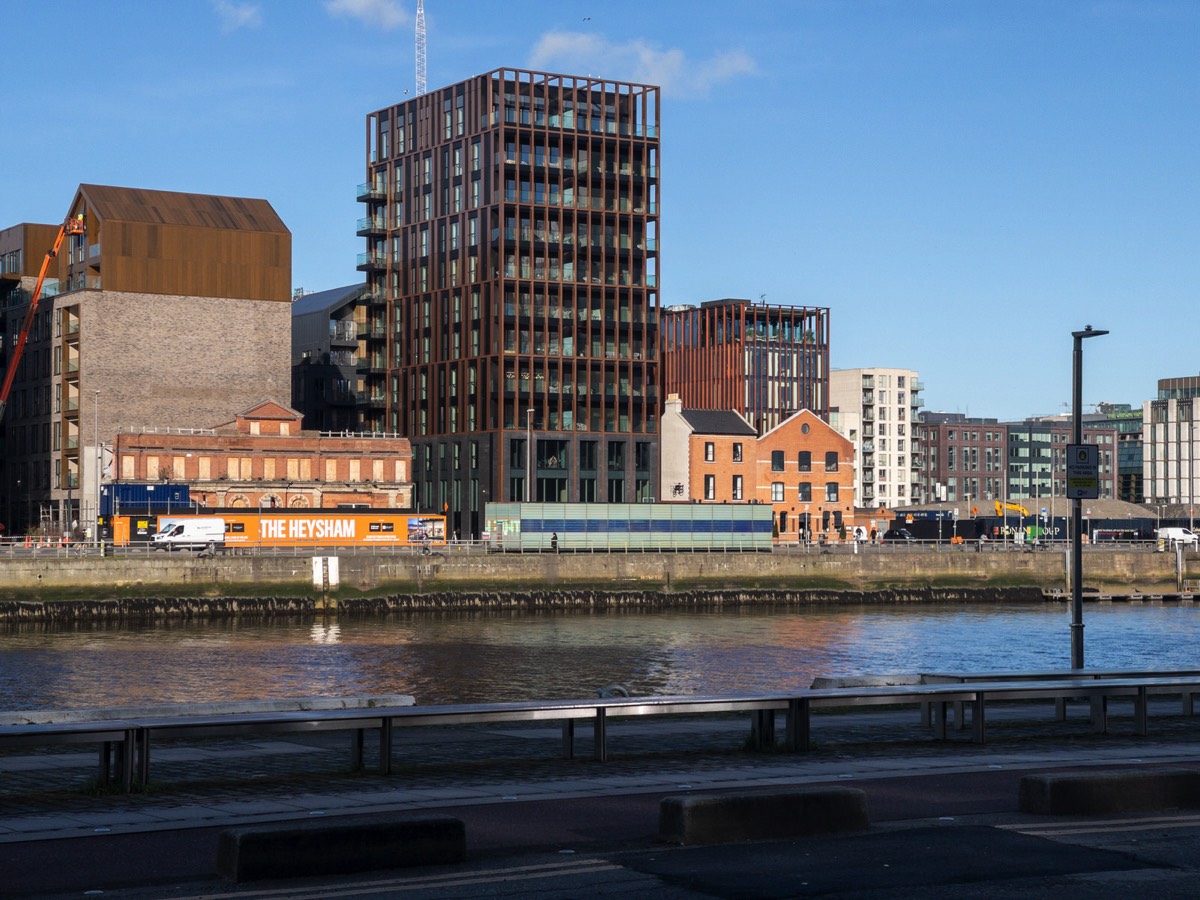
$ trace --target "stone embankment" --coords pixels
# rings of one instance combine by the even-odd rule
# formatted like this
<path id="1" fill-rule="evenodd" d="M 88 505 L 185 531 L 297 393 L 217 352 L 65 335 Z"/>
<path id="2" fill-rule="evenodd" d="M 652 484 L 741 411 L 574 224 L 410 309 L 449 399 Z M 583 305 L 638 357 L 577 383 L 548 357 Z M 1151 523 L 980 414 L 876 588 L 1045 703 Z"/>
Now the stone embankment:
<path id="1" fill-rule="evenodd" d="M 597 611 L 691 609 L 742 607 L 787 607 L 837 605 L 1042 603 L 1045 595 L 1037 588 L 983 588 L 959 589 L 918 588 L 865 591 L 747 589 L 743 590 L 629 591 L 614 590 L 450 591 L 343 599 L 323 606 L 314 598 L 230 598 L 129 598 L 105 600 L 65 600 L 34 602 L 0 602 L 0 623 L 153 621 L 162 619 L 245 618 L 326 614 L 332 612 L 345 616 L 437 611 L 541 611 L 578 610 Z"/>
<path id="2" fill-rule="evenodd" d="M 300 556 L 219 556 L 13 557 L 0 559 L 0 621 L 156 619 L 162 617 L 301 615 L 333 610 L 348 614 L 447 609 L 577 609 L 656 608 L 749 604 L 1026 602 L 1069 590 L 1067 555 L 1061 552 L 980 552 L 948 549 L 908 550 L 874 546 L 857 553 L 781 549 L 771 553 L 660 553 L 502 554 L 451 547 L 428 556 L 388 553 L 339 555 L 340 583 L 325 592 L 313 589 L 314 560 Z M 1084 589 L 1102 595 L 1183 595 L 1200 572 L 1200 555 L 1107 549 L 1084 554 Z"/>

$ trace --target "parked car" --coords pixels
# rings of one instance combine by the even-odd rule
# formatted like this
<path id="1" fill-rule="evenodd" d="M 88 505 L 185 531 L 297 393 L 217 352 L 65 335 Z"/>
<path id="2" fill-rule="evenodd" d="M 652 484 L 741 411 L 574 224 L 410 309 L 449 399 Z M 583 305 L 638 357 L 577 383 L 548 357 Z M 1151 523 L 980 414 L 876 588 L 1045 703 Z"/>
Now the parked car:
<path id="1" fill-rule="evenodd" d="M 915 537 L 906 529 L 901 528 L 897 529 L 889 529 L 885 531 L 882 537 L 882 542 L 899 542 L 910 543 L 915 541 Z"/>

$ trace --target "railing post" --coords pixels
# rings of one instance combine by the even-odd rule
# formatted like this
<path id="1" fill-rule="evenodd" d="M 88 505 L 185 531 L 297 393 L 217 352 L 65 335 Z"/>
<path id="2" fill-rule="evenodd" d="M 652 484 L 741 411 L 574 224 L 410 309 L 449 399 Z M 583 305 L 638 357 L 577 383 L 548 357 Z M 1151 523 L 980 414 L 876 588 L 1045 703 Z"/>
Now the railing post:
<path id="1" fill-rule="evenodd" d="M 382 720 L 380 728 L 380 773 L 386 775 L 391 774 L 392 758 L 393 730 L 393 721 L 391 717 L 385 716 Z"/>
<path id="2" fill-rule="evenodd" d="M 601 762 L 607 762 L 606 733 L 607 732 L 606 713 L 606 708 L 602 707 L 596 707 L 594 723 L 594 760 Z"/>
<path id="3" fill-rule="evenodd" d="M 562 729 L 563 753 L 563 759 L 574 759 L 574 744 L 575 720 L 569 718 L 562 721 Z"/>
<path id="4" fill-rule="evenodd" d="M 786 727 L 786 744 L 788 749 L 793 752 L 806 751 L 810 749 L 810 704 L 807 698 L 793 698 L 788 700 L 788 705 Z"/>

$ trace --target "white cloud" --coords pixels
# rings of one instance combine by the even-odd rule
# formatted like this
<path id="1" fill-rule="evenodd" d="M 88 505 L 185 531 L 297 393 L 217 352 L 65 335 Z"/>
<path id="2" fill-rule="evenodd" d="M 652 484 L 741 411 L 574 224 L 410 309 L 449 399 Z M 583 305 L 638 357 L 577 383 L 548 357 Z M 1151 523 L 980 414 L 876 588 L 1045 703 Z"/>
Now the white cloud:
<path id="1" fill-rule="evenodd" d="M 332 16 L 344 16 L 361 20 L 365 24 L 379 27 L 385 31 L 407 24 L 409 20 L 408 14 L 396 0 L 327 0 L 324 4 L 326 11 Z"/>
<path id="2" fill-rule="evenodd" d="M 256 28 L 261 26 L 263 21 L 261 8 L 255 4 L 231 2 L 233 0 L 212 0 L 213 7 L 222 21 L 222 32 L 230 32 L 243 28 Z"/>
<path id="3" fill-rule="evenodd" d="M 532 51 L 530 65 L 533 69 L 592 75 L 658 85 L 669 95 L 705 94 L 715 84 L 758 71 L 756 63 L 748 54 L 739 49 L 721 52 L 699 61 L 688 60 L 682 50 L 657 48 L 639 40 L 620 45 L 592 35 L 566 32 L 551 32 L 542 36 Z"/>

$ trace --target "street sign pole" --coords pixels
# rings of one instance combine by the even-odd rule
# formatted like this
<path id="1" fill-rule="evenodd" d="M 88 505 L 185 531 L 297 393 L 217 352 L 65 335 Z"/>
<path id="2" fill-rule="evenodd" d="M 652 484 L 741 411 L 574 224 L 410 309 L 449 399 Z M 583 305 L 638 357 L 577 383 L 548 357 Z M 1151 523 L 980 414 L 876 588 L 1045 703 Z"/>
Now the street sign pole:
<path id="1" fill-rule="evenodd" d="M 1082 341 L 1087 338 L 1106 335 L 1108 331 L 1096 330 L 1089 324 L 1084 330 L 1073 332 L 1073 442 L 1068 448 L 1067 479 L 1067 494 L 1072 506 L 1072 591 L 1071 654 L 1072 669 L 1082 669 L 1084 665 L 1082 598 L 1082 524 L 1081 499 L 1099 498 L 1098 483 L 1098 448 L 1094 445 L 1084 445 L 1082 439 Z"/>

